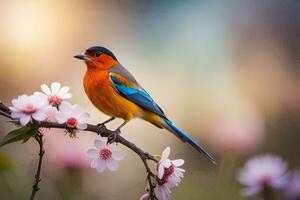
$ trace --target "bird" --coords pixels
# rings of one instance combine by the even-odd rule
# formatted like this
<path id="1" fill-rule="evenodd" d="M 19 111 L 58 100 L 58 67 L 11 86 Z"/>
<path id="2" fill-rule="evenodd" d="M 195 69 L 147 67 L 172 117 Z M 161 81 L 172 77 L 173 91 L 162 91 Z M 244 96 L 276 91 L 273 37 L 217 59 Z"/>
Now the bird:
<path id="1" fill-rule="evenodd" d="M 164 112 L 159 106 L 140 84 L 137 81 L 131 73 L 123 66 L 121 64 L 113 53 L 113 52 L 106 48 L 101 46 L 92 46 L 86 50 L 84 54 L 76 55 L 73 57 L 84 61 L 87 67 L 83 80 L 83 84 L 85 92 L 94 106 L 102 112 L 110 117 L 109 119 L 97 125 L 103 126 L 107 123 L 117 118 L 121 118 L 125 121 L 114 131 L 112 136 L 109 136 L 108 141 L 110 143 L 114 142 L 116 135 L 121 133 L 120 131 L 132 118 L 139 118 L 149 122 L 159 128 L 163 128 L 169 131 L 179 138 L 181 141 L 189 143 L 193 147 L 199 152 L 203 154 L 206 158 L 214 164 L 216 164 L 216 160 L 198 143 L 187 134 L 175 126 L 167 117 Z"/>

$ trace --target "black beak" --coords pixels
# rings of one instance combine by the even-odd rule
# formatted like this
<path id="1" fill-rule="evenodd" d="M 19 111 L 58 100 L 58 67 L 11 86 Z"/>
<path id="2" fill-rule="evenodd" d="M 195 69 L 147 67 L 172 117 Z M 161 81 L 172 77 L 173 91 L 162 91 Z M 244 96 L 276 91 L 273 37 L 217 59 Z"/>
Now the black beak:
<path id="1" fill-rule="evenodd" d="M 75 55 L 74 58 L 81 59 L 82 60 L 86 60 L 88 56 L 80 54 L 81 55 Z"/>

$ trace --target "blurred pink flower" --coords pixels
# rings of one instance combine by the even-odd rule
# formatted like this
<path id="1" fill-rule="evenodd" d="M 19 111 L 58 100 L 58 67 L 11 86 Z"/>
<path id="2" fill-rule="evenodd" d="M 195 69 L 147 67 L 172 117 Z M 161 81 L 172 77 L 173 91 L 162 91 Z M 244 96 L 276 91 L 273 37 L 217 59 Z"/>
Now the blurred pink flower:
<path id="1" fill-rule="evenodd" d="M 300 171 L 297 171 L 293 173 L 290 180 L 285 189 L 286 199 L 289 200 L 300 200 Z"/>
<path id="2" fill-rule="evenodd" d="M 56 114 L 56 116 L 57 122 L 61 124 L 66 123 L 67 126 L 72 129 L 76 128 L 82 130 L 86 129 L 87 127 L 87 123 L 86 123 L 89 118 L 89 114 L 83 111 L 83 109 L 78 105 L 77 104 L 73 105 L 67 102 L 62 102 L 61 106 L 60 104 L 60 109 Z"/>
<path id="3" fill-rule="evenodd" d="M 91 168 L 95 168 L 98 172 L 103 172 L 107 166 L 108 170 L 115 171 L 118 169 L 118 165 L 117 161 L 124 159 L 126 153 L 112 150 L 111 146 L 106 144 L 104 141 L 96 139 L 94 142 L 96 149 L 93 148 L 88 150 L 87 153 L 88 156 L 93 159 L 91 163 Z"/>
<path id="4" fill-rule="evenodd" d="M 252 104 L 243 102 L 244 103 L 236 104 L 231 108 L 221 109 L 221 112 L 217 116 L 211 127 L 209 136 L 210 142 L 216 151 L 222 154 L 227 153 L 234 154 L 238 154 L 245 155 L 254 152 L 262 143 L 264 139 L 264 124 L 263 119 L 261 115 Z"/>
<path id="5" fill-rule="evenodd" d="M 85 149 L 81 144 L 79 140 L 75 139 L 71 139 L 60 132 L 56 132 L 47 130 L 43 130 L 44 135 L 45 147 L 47 153 L 45 157 L 52 165 L 51 166 L 59 167 L 61 169 L 68 169 L 66 170 L 73 169 L 81 170 L 88 167 L 88 161 L 86 157 L 85 150 Z"/>
<path id="6" fill-rule="evenodd" d="M 40 96 L 34 95 L 29 96 L 27 95 L 22 95 L 17 98 L 12 100 L 12 105 L 14 106 L 10 107 L 11 112 L 12 110 L 11 116 L 16 119 L 19 119 L 22 125 L 26 125 L 31 119 L 31 117 L 36 120 L 38 121 L 42 121 L 46 119 L 45 109 L 49 106 L 46 99 Z"/>
<path id="7" fill-rule="evenodd" d="M 261 192 L 265 189 L 270 188 L 277 189 L 285 187 L 287 180 L 287 172 L 288 168 L 287 163 L 277 156 L 271 155 L 265 155 L 261 156 L 255 157 L 247 161 L 243 169 L 240 171 L 238 179 L 240 182 L 246 186 L 246 188 L 242 190 L 242 195 L 247 196 L 251 196 Z"/>
<path id="8" fill-rule="evenodd" d="M 57 82 L 53 82 L 51 85 L 51 90 L 48 85 L 44 84 L 41 85 L 41 88 L 44 93 L 36 92 L 35 94 L 39 95 L 46 96 L 50 105 L 56 106 L 60 105 L 63 100 L 70 99 L 72 96 L 72 94 L 68 93 L 70 87 L 66 86 L 61 87 L 61 84 Z"/>

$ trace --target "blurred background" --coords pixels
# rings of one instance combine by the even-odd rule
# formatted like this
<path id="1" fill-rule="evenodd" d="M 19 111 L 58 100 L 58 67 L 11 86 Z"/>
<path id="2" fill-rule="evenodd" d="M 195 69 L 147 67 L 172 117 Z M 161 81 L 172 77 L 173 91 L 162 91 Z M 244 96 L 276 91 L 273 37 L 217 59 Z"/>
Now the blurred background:
<path id="1" fill-rule="evenodd" d="M 241 187 L 236 180 L 238 170 L 246 159 L 253 155 L 264 153 L 278 154 L 288 161 L 291 169 L 299 167 L 300 115 L 300 71 L 299 67 L 300 31 L 300 1 L 263 0 L 235 1 L 166 1 L 139 1 L 135 0 L 105 1 L 28 1 L 0 0 L 0 100 L 10 105 L 12 99 L 22 94 L 29 94 L 40 89 L 42 83 L 50 84 L 55 81 L 70 86 L 73 97 L 70 102 L 79 104 L 92 115 L 90 122 L 95 124 L 108 118 L 92 106 L 83 91 L 82 78 L 86 69 L 85 64 L 73 58 L 73 55 L 80 53 L 92 45 L 100 45 L 111 49 L 123 65 L 127 67 L 175 123 L 203 145 L 217 158 L 219 165 L 214 167 L 202 156 L 167 132 L 142 121 L 134 120 L 123 129 L 122 135 L 144 149 L 154 154 L 160 154 L 166 146 L 172 147 L 171 158 L 183 158 L 186 162 L 184 166 L 187 172 L 180 186 L 173 190 L 171 199 L 239 200 L 244 198 L 238 193 Z M 46 153 L 43 165 L 41 188 L 36 199 L 61 199 L 65 200 L 90 199 L 139 199 L 145 189 L 145 171 L 142 163 L 136 154 L 120 145 L 117 146 L 127 154 L 126 159 L 120 162 L 120 169 L 114 173 L 107 171 L 100 174 L 89 168 L 89 161 L 85 154 L 86 150 L 92 147 L 96 135 L 86 132 L 79 133 L 79 139 L 69 139 L 61 130 L 50 130 L 45 135 Z M 37 162 L 37 143 L 33 140 L 25 144 L 14 143 L 0 149 L 0 189 L 1 199 L 28 199 L 31 189 Z M 13 128 L 4 118 L 0 120 L 1 137 Z M 109 124 L 109 128 L 115 128 L 121 120 Z"/>

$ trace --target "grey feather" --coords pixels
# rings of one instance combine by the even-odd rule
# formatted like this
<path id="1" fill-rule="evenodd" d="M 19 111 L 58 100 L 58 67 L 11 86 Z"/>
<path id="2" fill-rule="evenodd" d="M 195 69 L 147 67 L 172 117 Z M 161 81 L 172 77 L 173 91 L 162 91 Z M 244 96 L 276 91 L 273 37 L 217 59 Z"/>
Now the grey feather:
<path id="1" fill-rule="evenodd" d="M 112 67 L 110 68 L 109 72 L 112 72 L 120 75 L 130 81 L 139 85 L 131 73 L 127 70 L 119 63 L 116 64 Z"/>

